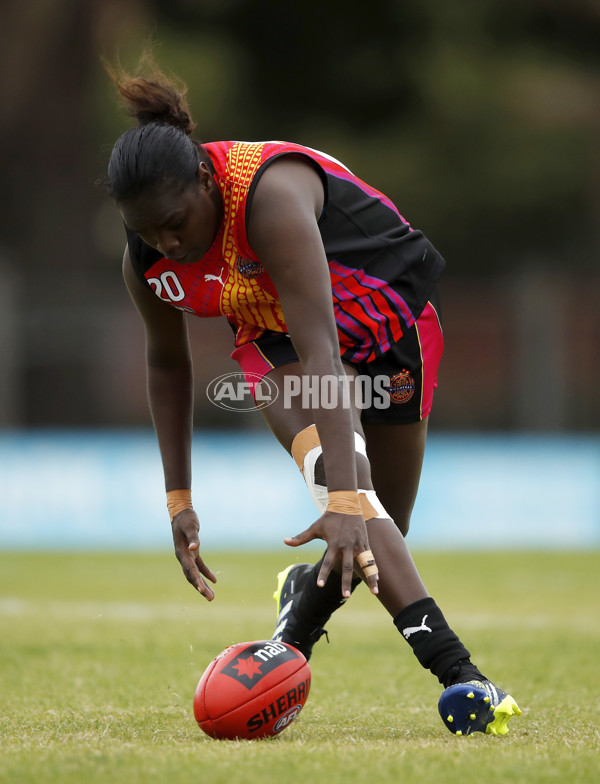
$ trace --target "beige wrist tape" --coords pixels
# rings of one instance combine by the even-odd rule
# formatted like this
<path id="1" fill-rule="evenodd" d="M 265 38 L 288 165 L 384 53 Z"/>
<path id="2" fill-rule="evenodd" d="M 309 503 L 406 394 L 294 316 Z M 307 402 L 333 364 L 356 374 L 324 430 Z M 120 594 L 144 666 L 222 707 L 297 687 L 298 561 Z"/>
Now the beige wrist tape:
<path id="1" fill-rule="evenodd" d="M 357 491 L 332 491 L 328 493 L 328 502 L 326 511 L 350 515 L 362 515 L 362 509 Z"/>
<path id="2" fill-rule="evenodd" d="M 167 507 L 172 521 L 177 514 L 185 509 L 189 509 L 193 508 L 191 494 L 191 490 L 185 489 L 177 490 L 167 491 Z"/>
<path id="3" fill-rule="evenodd" d="M 367 521 L 379 516 L 379 512 L 372 504 L 367 496 L 366 491 L 333 491 L 328 494 L 328 502 L 326 510 L 345 514 L 362 514 L 366 522 Z M 384 517 L 388 517 L 384 509 Z M 369 491 L 374 495 L 374 491 Z"/>

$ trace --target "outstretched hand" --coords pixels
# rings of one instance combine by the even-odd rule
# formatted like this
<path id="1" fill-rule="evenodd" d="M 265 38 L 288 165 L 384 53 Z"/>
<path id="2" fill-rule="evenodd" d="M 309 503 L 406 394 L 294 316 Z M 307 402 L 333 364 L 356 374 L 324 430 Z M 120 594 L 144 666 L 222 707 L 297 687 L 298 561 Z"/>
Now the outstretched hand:
<path id="1" fill-rule="evenodd" d="M 295 547 L 303 545 L 316 539 L 323 539 L 327 544 L 327 550 L 317 580 L 317 585 L 323 588 L 329 576 L 335 562 L 339 559 L 342 569 L 342 596 L 347 599 L 351 594 L 351 584 L 354 571 L 354 564 L 359 555 L 370 550 L 365 522 L 362 515 L 348 515 L 335 512 L 326 512 L 308 528 L 294 537 L 285 538 L 284 543 L 289 546 Z M 376 571 L 365 577 L 368 586 L 373 594 L 378 594 L 378 576 Z"/>
<path id="2" fill-rule="evenodd" d="M 199 521 L 197 515 L 193 509 L 185 509 L 175 515 L 172 521 L 172 530 L 176 556 L 188 581 L 209 601 L 214 600 L 214 592 L 204 578 L 208 579 L 213 583 L 217 583 L 217 578 L 201 557 L 199 550 L 200 546 L 199 537 Z"/>

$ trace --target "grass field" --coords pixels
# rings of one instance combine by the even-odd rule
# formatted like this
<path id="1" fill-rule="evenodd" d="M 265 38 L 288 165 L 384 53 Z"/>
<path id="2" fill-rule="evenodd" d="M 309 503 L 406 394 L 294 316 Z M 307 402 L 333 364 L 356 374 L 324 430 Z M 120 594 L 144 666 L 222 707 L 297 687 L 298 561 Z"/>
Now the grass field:
<path id="1" fill-rule="evenodd" d="M 275 740 L 252 742 L 213 741 L 200 733 L 192 714 L 192 695 L 202 671 L 216 653 L 232 642 L 270 637 L 274 618 L 274 574 L 286 564 L 286 554 L 212 553 L 206 558 L 219 575 L 218 598 L 209 606 L 189 588 L 171 554 L 112 554 L 0 553 L 0 783 L 29 784 L 196 782 L 345 782 L 508 782 L 597 782 L 600 769 L 600 591 L 600 552 L 586 553 L 475 553 L 443 554 L 417 553 L 416 560 L 430 590 L 484 672 L 513 694 L 524 710 L 505 739 L 476 735 L 458 739 L 446 731 L 436 711 L 440 685 L 418 665 L 376 600 L 360 589 L 329 625 L 331 644 L 319 643 L 312 660 L 313 684 L 309 701 L 297 721 Z"/>

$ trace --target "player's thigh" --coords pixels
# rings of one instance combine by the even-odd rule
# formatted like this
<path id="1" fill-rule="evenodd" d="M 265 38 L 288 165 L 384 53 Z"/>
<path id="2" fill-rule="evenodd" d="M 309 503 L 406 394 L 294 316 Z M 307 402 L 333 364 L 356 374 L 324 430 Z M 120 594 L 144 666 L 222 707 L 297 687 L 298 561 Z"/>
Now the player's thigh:
<path id="1" fill-rule="evenodd" d="M 272 432 L 286 450 L 290 453 L 293 440 L 300 431 L 314 424 L 314 418 L 310 395 L 290 394 L 290 388 L 297 390 L 302 382 L 302 373 L 300 362 L 286 364 L 272 369 L 268 374 L 269 381 L 277 386 L 278 394 L 273 403 L 261 409 L 262 414 Z M 356 404 L 357 398 L 350 387 L 352 392 L 339 401 L 339 405 L 349 405 L 352 410 L 355 431 L 364 436 L 360 418 L 360 412 Z M 325 484 L 321 455 L 316 464 L 316 476 L 318 484 Z M 359 472 L 359 480 L 361 474 L 368 475 L 368 465 L 365 459 L 357 456 L 357 468 Z M 353 367 L 343 365 L 352 386 L 357 372 Z M 289 382 L 291 377 L 295 377 L 293 385 Z M 366 465 L 361 465 L 361 460 Z"/>
<path id="2" fill-rule="evenodd" d="M 314 423 L 311 410 L 302 405 L 302 397 L 290 394 L 289 390 L 293 385 L 286 382 L 286 378 L 296 378 L 301 379 L 302 370 L 299 362 L 292 362 L 271 369 L 267 376 L 270 383 L 275 385 L 278 393 L 274 401 L 267 406 L 261 409 L 261 413 L 267 424 L 275 436 L 290 455 L 293 439 L 300 431 Z"/>

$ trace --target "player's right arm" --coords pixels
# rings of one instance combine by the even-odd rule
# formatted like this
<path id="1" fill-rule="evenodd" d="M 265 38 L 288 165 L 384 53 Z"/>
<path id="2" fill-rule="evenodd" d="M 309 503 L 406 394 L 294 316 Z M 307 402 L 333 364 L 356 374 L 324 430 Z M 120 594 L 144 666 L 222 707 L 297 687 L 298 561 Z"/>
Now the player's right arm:
<path id="1" fill-rule="evenodd" d="M 179 490 L 191 490 L 191 453 L 193 426 L 193 374 L 187 327 L 184 313 L 159 299 L 150 288 L 139 279 L 133 268 L 127 247 L 123 259 L 123 276 L 129 293 L 143 320 L 146 334 L 146 350 L 149 404 L 159 444 L 164 472 L 166 491 Z M 199 555 L 199 520 L 193 509 L 184 509 L 174 516 L 172 523 L 175 552 L 187 579 L 209 601 L 214 598 L 214 593 L 204 578 L 216 583 L 216 577 Z"/>

